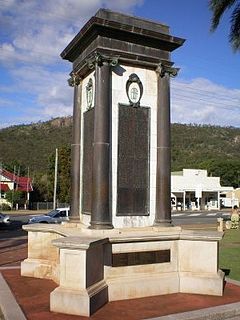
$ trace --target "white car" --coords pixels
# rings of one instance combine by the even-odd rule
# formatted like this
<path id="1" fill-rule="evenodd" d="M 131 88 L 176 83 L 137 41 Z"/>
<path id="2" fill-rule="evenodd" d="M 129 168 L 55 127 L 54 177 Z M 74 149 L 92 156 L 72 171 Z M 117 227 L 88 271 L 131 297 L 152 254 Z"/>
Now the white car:
<path id="1" fill-rule="evenodd" d="M 8 215 L 1 213 L 0 214 L 0 224 L 2 225 L 6 225 L 10 224 L 10 217 Z"/>
<path id="2" fill-rule="evenodd" d="M 32 217 L 28 221 L 29 224 L 38 223 L 61 223 L 69 220 L 69 215 L 70 209 L 69 207 L 67 208 L 58 208 L 49 212 L 49 213 Z"/>

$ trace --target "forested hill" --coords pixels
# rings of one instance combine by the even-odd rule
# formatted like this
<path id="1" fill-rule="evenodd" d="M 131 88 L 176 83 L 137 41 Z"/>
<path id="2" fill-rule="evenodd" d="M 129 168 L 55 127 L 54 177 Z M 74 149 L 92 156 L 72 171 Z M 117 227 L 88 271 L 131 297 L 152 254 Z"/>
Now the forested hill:
<path id="1" fill-rule="evenodd" d="M 240 128 L 228 127 L 224 127 L 205 125 L 202 126 L 196 125 L 176 124 L 172 124 L 171 131 L 172 129 L 172 164 L 173 170 L 180 170 L 183 168 L 193 168 L 197 167 L 201 164 L 208 163 L 213 160 L 220 161 L 240 161 Z"/>
<path id="2" fill-rule="evenodd" d="M 71 143 L 72 127 L 72 120 L 71 116 L 66 118 L 58 118 L 45 122 L 40 122 L 28 125 L 19 125 L 6 128 L 0 130 L 0 160 L 4 165 L 8 167 L 16 164 L 25 167 L 29 167 L 31 172 L 43 172 L 47 169 L 49 157 L 54 153 L 56 148 L 66 145 Z"/>
<path id="3" fill-rule="evenodd" d="M 183 168 L 205 168 L 218 175 L 218 171 L 213 171 L 213 164 L 219 163 L 221 167 L 230 164 L 236 166 L 236 171 L 240 170 L 240 128 L 211 126 L 205 125 L 204 126 L 180 124 L 172 124 L 172 171 L 180 170 Z M 62 147 L 66 145 L 70 146 L 71 142 L 72 126 L 72 117 L 66 118 L 59 118 L 46 122 L 42 122 L 29 125 L 22 125 L 5 128 L 0 130 L 0 160 L 6 167 L 15 163 L 30 168 L 30 172 L 43 172 L 47 169 L 49 157 L 53 155 L 56 148 Z"/>

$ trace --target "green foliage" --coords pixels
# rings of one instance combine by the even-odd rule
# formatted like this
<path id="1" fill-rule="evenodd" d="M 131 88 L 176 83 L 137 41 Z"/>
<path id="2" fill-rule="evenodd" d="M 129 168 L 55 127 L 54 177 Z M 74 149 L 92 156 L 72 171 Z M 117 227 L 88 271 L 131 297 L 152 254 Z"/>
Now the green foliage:
<path id="1" fill-rule="evenodd" d="M 0 162 L 4 163 L 4 168 L 12 172 L 18 173 L 22 176 L 26 176 L 28 173 L 28 167 L 30 176 L 33 180 L 34 191 L 30 195 L 30 202 L 41 201 L 53 201 L 53 186 L 54 164 L 52 168 L 48 158 L 54 157 L 56 148 L 65 148 L 69 149 L 70 147 L 72 130 L 72 120 L 71 116 L 66 118 L 59 118 L 44 122 L 40 122 L 35 124 L 14 126 L 0 130 L 0 148 L 1 152 L 0 157 Z M 64 173 L 64 165 L 61 171 L 59 183 L 63 183 L 64 187 L 61 187 L 60 199 L 69 199 L 69 187 L 67 192 L 63 189 L 67 190 L 64 174 L 69 177 L 69 165 L 66 165 L 66 174 Z M 70 158 L 70 151 L 69 153 L 69 160 Z"/>
<path id="2" fill-rule="evenodd" d="M 236 187 L 240 186 L 240 160 L 239 156 L 240 144 L 240 129 L 231 127 L 223 127 L 203 125 L 204 126 L 197 125 L 173 124 L 171 128 L 172 140 L 172 171 L 178 171 L 184 168 L 207 169 L 209 174 L 213 176 L 220 176 L 222 185 Z"/>
<path id="3" fill-rule="evenodd" d="M 220 242 L 219 255 L 219 260 L 220 268 L 225 269 L 230 271 L 229 277 L 236 280 L 240 281 L 240 263 L 239 265 L 240 257 L 240 252 L 239 248 L 240 238 L 240 234 L 239 230 L 226 230 L 225 233 L 223 240 Z"/>
<path id="4" fill-rule="evenodd" d="M 36 173 L 33 178 L 33 189 L 34 191 L 30 193 L 30 202 L 45 201 L 51 202 L 53 199 L 53 188 L 50 181 L 49 182 L 48 174 L 46 173 Z"/>
<path id="5" fill-rule="evenodd" d="M 240 184 L 240 161 L 238 160 L 232 160 L 226 159 L 228 160 L 224 160 L 220 159 L 222 160 L 215 160 L 205 161 L 201 163 L 202 168 L 207 169 L 209 174 L 213 176 L 220 176 L 221 184 L 223 186 L 232 186 L 236 189 Z"/>
<path id="6" fill-rule="evenodd" d="M 8 204 L 4 203 L 1 203 L 0 205 L 0 209 L 4 211 L 12 210 L 11 209 L 11 208 Z"/>
<path id="7" fill-rule="evenodd" d="M 16 126 L 0 130 L 0 148 L 1 152 L 0 159 L 6 169 L 13 171 L 14 167 L 17 175 L 20 165 L 20 174 L 26 176 L 28 166 L 30 172 L 30 176 L 33 180 L 34 192 L 30 194 L 30 202 L 41 201 L 53 201 L 55 157 L 55 151 L 57 147 L 59 152 L 58 171 L 58 184 L 57 197 L 60 202 L 69 202 L 70 196 L 70 150 L 72 127 L 72 118 L 59 118 L 51 121 L 29 125 Z M 238 187 L 240 184 L 240 159 L 239 155 L 240 145 L 240 128 L 203 125 L 172 124 L 171 128 L 172 146 L 172 171 L 178 171 L 184 168 L 203 169 L 207 169 L 209 173 L 214 176 L 220 176 L 222 185 Z"/>
<path id="8" fill-rule="evenodd" d="M 229 10 L 233 10 L 232 11 L 230 18 L 230 25 L 229 42 L 230 42 L 233 49 L 233 51 L 240 51 L 240 30 L 239 32 L 240 26 L 240 1 L 238 0 L 209 0 L 209 7 L 212 12 L 212 14 L 211 31 L 215 31 L 218 26 L 221 19 L 225 12 Z"/>
<path id="9" fill-rule="evenodd" d="M 49 155 L 55 151 L 55 149 L 63 145 L 70 144 L 72 129 L 72 118 L 59 118 L 46 122 L 40 122 L 35 124 L 14 126 L 6 128 L 0 130 L 0 144 L 1 152 L 0 159 L 12 172 L 15 164 L 16 170 L 18 170 L 19 165 L 24 168 L 29 167 L 31 176 L 36 172 L 46 172 L 48 165 L 48 161 Z M 26 168 L 24 173 L 26 175 Z"/>
<path id="10" fill-rule="evenodd" d="M 23 176 L 27 176 L 28 172 L 28 168 L 22 164 L 17 160 L 14 160 L 10 162 L 5 165 L 4 168 L 9 171 L 14 173 L 14 171 L 16 175 Z"/>
<path id="11" fill-rule="evenodd" d="M 70 146 L 65 146 L 59 149 L 59 184 L 60 188 L 59 193 L 59 201 L 61 202 L 70 203 L 70 184 L 71 164 L 71 150 Z"/>
<path id="12" fill-rule="evenodd" d="M 70 182 L 71 160 L 71 150 L 70 145 L 66 145 L 59 148 L 58 149 L 58 158 L 57 187 L 57 198 L 60 202 L 65 203 L 69 203 L 70 201 Z M 53 196 L 54 183 L 55 167 L 55 153 L 54 151 L 49 158 L 48 165 L 48 170 L 49 184 L 52 186 L 51 191 L 51 195 Z"/>
<path id="13" fill-rule="evenodd" d="M 6 192 L 6 200 L 10 203 L 12 203 L 13 207 L 17 204 L 21 205 L 25 203 L 26 199 L 25 198 L 25 193 L 21 191 L 17 190 L 11 190 Z"/>

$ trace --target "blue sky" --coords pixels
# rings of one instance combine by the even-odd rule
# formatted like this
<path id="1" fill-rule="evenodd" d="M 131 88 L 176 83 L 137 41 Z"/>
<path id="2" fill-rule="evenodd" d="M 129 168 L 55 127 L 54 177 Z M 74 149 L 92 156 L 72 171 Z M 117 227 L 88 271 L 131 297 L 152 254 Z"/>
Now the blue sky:
<path id="1" fill-rule="evenodd" d="M 221 24 L 215 33 L 209 33 L 211 13 L 209 12 L 207 0 L 76 0 L 0 0 L 0 128 L 18 124 L 24 124 L 47 120 L 59 116 L 67 116 L 72 114 L 73 91 L 67 84 L 68 75 L 71 70 L 71 64 L 61 59 L 59 55 L 84 24 L 100 7 L 104 7 L 168 24 L 172 34 L 186 39 L 184 45 L 173 53 L 172 59 L 181 70 L 177 78 L 173 79 L 171 85 L 171 100 L 172 122 L 190 123 L 240 127 L 240 85 L 239 81 L 240 59 L 240 53 L 234 54 L 228 42 L 229 20 L 229 15 L 224 16 Z"/>

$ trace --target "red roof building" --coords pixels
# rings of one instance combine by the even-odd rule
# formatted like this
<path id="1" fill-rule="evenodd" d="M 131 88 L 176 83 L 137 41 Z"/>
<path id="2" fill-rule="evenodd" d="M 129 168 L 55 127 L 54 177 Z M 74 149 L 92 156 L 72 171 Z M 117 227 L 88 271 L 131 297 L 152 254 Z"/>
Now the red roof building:
<path id="1" fill-rule="evenodd" d="M 11 184 L 13 185 L 15 190 L 17 190 L 25 192 L 29 192 L 33 191 L 32 183 L 32 179 L 28 177 L 21 177 L 2 168 L 3 169 L 0 169 L 1 180 L 0 190 L 5 191 L 3 192 L 9 191 L 9 184 Z"/>
<path id="2" fill-rule="evenodd" d="M 10 190 L 8 184 L 0 183 L 0 190 L 4 192 L 6 192 Z"/>

